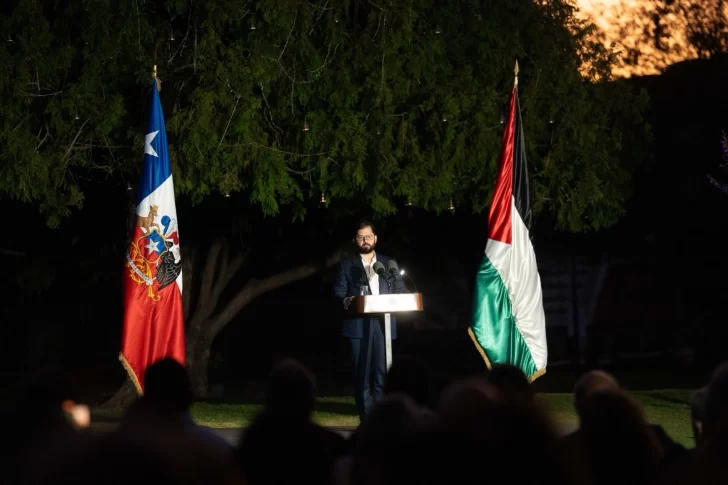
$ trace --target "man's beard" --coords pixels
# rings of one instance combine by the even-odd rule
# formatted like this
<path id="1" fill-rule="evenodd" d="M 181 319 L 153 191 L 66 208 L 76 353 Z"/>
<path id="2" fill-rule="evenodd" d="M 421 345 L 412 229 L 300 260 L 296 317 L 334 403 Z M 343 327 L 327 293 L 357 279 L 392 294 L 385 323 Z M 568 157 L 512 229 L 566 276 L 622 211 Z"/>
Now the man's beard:
<path id="1" fill-rule="evenodd" d="M 376 243 L 374 243 L 367 247 L 359 246 L 358 247 L 359 253 L 362 254 L 369 254 L 373 252 L 375 248 Z"/>

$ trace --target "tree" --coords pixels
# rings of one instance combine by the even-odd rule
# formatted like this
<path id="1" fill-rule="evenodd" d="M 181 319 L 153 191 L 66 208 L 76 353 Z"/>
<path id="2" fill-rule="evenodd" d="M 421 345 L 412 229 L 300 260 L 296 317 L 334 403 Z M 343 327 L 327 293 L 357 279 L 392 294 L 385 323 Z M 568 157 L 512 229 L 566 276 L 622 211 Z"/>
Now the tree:
<path id="1" fill-rule="evenodd" d="M 520 58 L 520 85 L 539 210 L 553 211 L 560 227 L 578 231 L 602 228 L 617 221 L 626 192 L 633 147 L 624 146 L 623 135 L 646 132 L 640 115 L 645 102 L 618 83 L 610 83 L 613 55 L 588 37 L 594 26 L 575 18 L 575 7 L 565 0 L 479 2 L 472 0 L 445 6 L 426 0 L 376 2 L 327 2 L 320 4 L 295 0 L 270 0 L 244 3 L 212 0 L 201 6 L 184 0 L 141 0 L 69 1 L 65 10 L 55 10 L 51 2 L 17 0 L 6 8 L 2 29 L 8 40 L 0 48 L 0 58 L 6 67 L 0 75 L 4 121 L 0 134 L 0 194 L 37 204 L 55 225 L 83 202 L 84 182 L 103 182 L 110 176 L 136 179 L 151 65 L 158 64 L 177 190 L 198 202 L 211 193 L 243 192 L 267 214 L 276 214 L 284 204 L 294 208 L 295 218 L 305 216 L 305 201 L 324 192 L 331 203 L 362 196 L 378 215 L 392 214 L 405 199 L 434 212 L 448 208 L 451 197 L 458 206 L 480 211 L 488 205 L 499 147 L 499 118 L 513 81 L 513 61 Z M 589 64 L 587 79 L 578 71 Z"/>
<path id="2" fill-rule="evenodd" d="M 598 35 L 603 43 L 616 45 L 620 52 L 620 62 L 632 72 L 639 74 L 659 72 L 675 62 L 693 58 L 706 59 L 727 51 L 728 45 L 728 3 L 724 0 L 653 0 L 639 4 L 623 0 L 616 4 L 601 8 L 596 14 L 600 17 L 609 20 L 604 22 L 605 30 Z"/>
<path id="3" fill-rule="evenodd" d="M 594 26 L 576 18 L 576 8 L 568 0 L 463 0 L 455 4 L 416 0 L 310 2 L 302 0 L 209 0 L 202 5 L 186 0 L 69 0 L 61 11 L 50 1 L 17 0 L 6 6 L 1 27 L 8 40 L 0 46 L 3 123 L 0 127 L 0 195 L 36 204 L 55 226 L 83 202 L 85 184 L 125 184 L 138 178 L 152 63 L 158 65 L 176 192 L 198 203 L 212 194 L 239 194 L 268 216 L 286 210 L 295 221 L 304 218 L 310 201 L 324 195 L 332 212 L 364 202 L 378 217 L 393 214 L 405 201 L 434 212 L 446 210 L 452 200 L 461 210 L 480 212 L 489 205 L 499 152 L 503 109 L 513 85 L 513 61 L 520 60 L 519 86 L 537 211 L 552 213 L 558 227 L 570 231 L 596 230 L 616 223 L 629 193 L 630 170 L 644 157 L 650 133 L 642 117 L 647 99 L 611 76 L 614 54 L 592 39 Z M 190 313 L 190 322 L 205 322 L 205 336 L 190 335 L 202 343 L 192 361 L 206 362 L 210 341 L 230 319 L 215 320 L 214 309 Z M 291 275 L 252 283 L 221 310 L 228 316 L 266 289 L 291 280 Z M 240 257 L 231 256 L 213 281 L 202 279 L 202 294 L 219 295 Z"/>

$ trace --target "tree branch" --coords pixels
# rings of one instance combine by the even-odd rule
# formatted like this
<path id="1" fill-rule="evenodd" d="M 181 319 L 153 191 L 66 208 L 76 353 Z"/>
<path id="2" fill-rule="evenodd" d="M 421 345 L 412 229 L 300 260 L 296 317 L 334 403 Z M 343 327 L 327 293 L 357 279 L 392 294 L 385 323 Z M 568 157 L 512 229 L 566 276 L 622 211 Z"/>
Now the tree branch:
<path id="1" fill-rule="evenodd" d="M 69 155 L 77 140 L 86 124 L 88 123 L 89 119 L 86 119 L 81 126 L 73 140 L 69 146 L 68 149 L 61 160 L 63 160 Z"/>
<path id="2" fill-rule="evenodd" d="M 211 321 L 209 328 L 209 333 L 211 340 L 247 305 L 256 298 L 268 292 L 295 282 L 313 275 L 338 263 L 345 254 L 344 250 L 338 250 L 320 264 L 308 264 L 299 266 L 278 274 L 259 280 L 252 277 L 244 286 Z"/>
<path id="3" fill-rule="evenodd" d="M 282 58 L 289 43 L 292 34 L 296 24 L 298 15 L 298 12 L 296 12 L 296 16 L 294 17 L 294 21 L 290 30 L 289 31 L 286 41 L 278 57 L 278 61 L 280 64 L 281 58 Z"/>
<path id="4" fill-rule="evenodd" d="M 222 136 L 219 142 L 218 147 L 221 145 L 225 137 L 232 119 L 235 113 L 240 99 L 240 95 L 236 95 L 236 102 L 233 110 L 230 116 L 226 125 L 226 127 Z"/>

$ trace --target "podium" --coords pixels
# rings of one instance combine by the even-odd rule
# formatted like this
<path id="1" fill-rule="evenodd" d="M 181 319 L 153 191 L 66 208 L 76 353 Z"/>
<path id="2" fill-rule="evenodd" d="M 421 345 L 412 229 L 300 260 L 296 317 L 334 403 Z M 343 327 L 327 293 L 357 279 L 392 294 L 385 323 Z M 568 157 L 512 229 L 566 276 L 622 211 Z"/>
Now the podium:
<path id="1" fill-rule="evenodd" d="M 350 313 L 365 315 L 375 315 L 384 314 L 385 357 L 387 373 L 390 370 L 392 361 L 391 334 L 391 313 L 419 312 L 423 310 L 422 297 L 422 293 L 406 293 L 404 294 L 392 294 L 355 296 L 349 308 Z"/>

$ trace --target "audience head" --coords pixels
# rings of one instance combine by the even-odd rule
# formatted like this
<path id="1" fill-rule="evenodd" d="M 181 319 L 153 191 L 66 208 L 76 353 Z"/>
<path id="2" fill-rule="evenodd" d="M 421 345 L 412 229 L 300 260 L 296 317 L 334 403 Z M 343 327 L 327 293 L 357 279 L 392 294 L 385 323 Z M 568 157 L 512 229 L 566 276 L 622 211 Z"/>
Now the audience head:
<path id="1" fill-rule="evenodd" d="M 597 392 L 615 392 L 621 389 L 616 379 L 610 374 L 601 370 L 594 370 L 586 373 L 579 378 L 576 383 L 574 389 L 574 406 L 578 416 L 581 418 L 584 410 L 584 403 L 589 396 Z"/>
<path id="2" fill-rule="evenodd" d="M 165 358 L 153 364 L 147 368 L 144 378 L 144 400 L 156 408 L 169 412 L 180 413 L 187 412 L 192 405 L 193 397 L 189 377 L 185 367 L 175 360 L 170 358 Z"/>
<path id="3" fill-rule="evenodd" d="M 269 413 L 278 417 L 300 419 L 308 419 L 314 410 L 316 398 L 316 381 L 312 373 L 298 361 L 293 359 L 285 359 L 275 365 L 269 376 L 267 389 L 266 408 Z"/>
<path id="4" fill-rule="evenodd" d="M 636 404 L 625 391 L 606 388 L 592 393 L 582 402 L 581 427 L 594 483 L 599 484 L 620 483 L 629 478 L 632 483 L 649 483 L 656 478 L 663 452 L 659 442 L 638 404 Z"/>
<path id="5" fill-rule="evenodd" d="M 449 387 L 444 390 L 440 398 L 438 409 L 441 423 L 447 430 L 455 432 L 478 433 L 484 425 L 484 419 L 487 412 L 500 398 L 499 392 L 492 384 L 481 378 L 468 378 L 453 382 Z"/>
<path id="6" fill-rule="evenodd" d="M 386 377 L 386 381 L 384 391 L 385 394 L 401 393 L 407 394 L 416 403 L 421 406 L 428 407 L 432 405 L 431 401 L 432 387 L 432 378 L 430 370 L 428 366 L 424 361 L 412 356 L 402 355 L 404 356 L 396 356 L 393 360 L 392 366 Z"/>
<path id="7" fill-rule="evenodd" d="M 492 367 L 488 379 L 500 392 L 504 399 L 510 402 L 522 404 L 528 404 L 532 402 L 534 395 L 528 379 L 520 368 L 510 364 L 497 364 Z"/>

